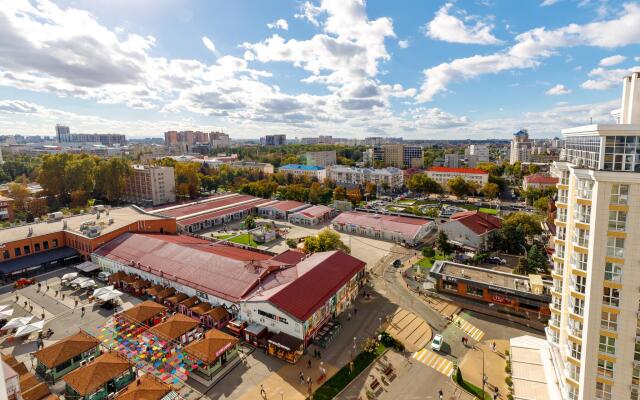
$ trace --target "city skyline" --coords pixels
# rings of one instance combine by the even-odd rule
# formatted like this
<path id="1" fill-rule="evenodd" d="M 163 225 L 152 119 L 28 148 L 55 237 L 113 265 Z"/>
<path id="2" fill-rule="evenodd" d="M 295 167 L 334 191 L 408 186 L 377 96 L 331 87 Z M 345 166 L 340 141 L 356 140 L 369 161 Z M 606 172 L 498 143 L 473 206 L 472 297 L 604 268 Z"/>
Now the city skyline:
<path id="1" fill-rule="evenodd" d="M 160 137 L 166 130 L 223 130 L 237 140 L 282 133 L 295 138 L 330 134 L 336 137 L 401 136 L 407 139 L 472 139 L 509 138 L 517 129 L 528 128 L 532 138 L 559 136 L 560 128 L 596 122 L 613 122 L 609 112 L 619 107 L 620 77 L 639 67 L 640 4 L 599 1 L 521 1 L 516 10 L 507 2 L 479 1 L 441 2 L 430 4 L 404 3 L 398 8 L 379 1 L 353 2 L 281 2 L 270 8 L 259 2 L 203 4 L 168 1 L 146 4 L 61 2 L 6 2 L 0 12 L 2 31 L 0 43 L 0 134 L 52 135 L 55 123 L 69 124 L 74 132 L 122 133 L 130 137 Z"/>

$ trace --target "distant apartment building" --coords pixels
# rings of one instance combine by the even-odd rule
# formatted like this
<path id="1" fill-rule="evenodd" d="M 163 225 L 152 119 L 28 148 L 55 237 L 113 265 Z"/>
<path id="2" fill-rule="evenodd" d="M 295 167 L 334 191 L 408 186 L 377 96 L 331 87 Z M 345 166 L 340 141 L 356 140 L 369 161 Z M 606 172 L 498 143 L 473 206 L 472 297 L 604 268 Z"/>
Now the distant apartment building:
<path id="1" fill-rule="evenodd" d="M 337 159 L 336 150 L 330 151 L 321 151 L 309 152 L 305 153 L 306 164 L 310 166 L 314 166 L 325 167 L 337 164 Z"/>
<path id="2" fill-rule="evenodd" d="M 69 126 L 59 125 L 55 125 L 56 139 L 59 144 L 66 144 L 70 145 L 88 143 L 98 143 L 107 146 L 113 146 L 115 145 L 122 146 L 126 145 L 126 137 L 122 134 L 71 134 Z"/>
<path id="3" fill-rule="evenodd" d="M 397 144 L 386 144 L 382 145 L 376 145 L 362 153 L 365 164 L 374 166 L 376 162 L 386 167 L 405 168 L 419 168 L 423 166 L 423 151 L 422 146 Z"/>
<path id="4" fill-rule="evenodd" d="M 0 195 L 0 220 L 6 220 L 13 221 L 15 218 L 13 207 L 14 209 L 14 199 Z"/>
<path id="5" fill-rule="evenodd" d="M 260 138 L 260 144 L 264 146 L 277 146 L 286 145 L 287 141 L 286 135 L 284 134 L 277 134 L 275 135 L 267 135 L 263 137 Z"/>
<path id="6" fill-rule="evenodd" d="M 328 167 L 327 174 L 330 180 L 334 181 L 338 185 L 348 187 L 362 186 L 369 182 L 381 186 L 385 186 L 391 189 L 401 188 L 404 183 L 404 175 L 402 170 L 397 168 L 391 167 L 380 169 L 351 167 L 338 165 Z"/>
<path id="7" fill-rule="evenodd" d="M 557 183 L 558 185 L 559 178 L 545 175 L 541 174 L 531 174 L 533 175 L 528 175 L 523 178 L 523 190 L 534 189 L 540 189 L 542 190 L 556 187 Z"/>
<path id="8" fill-rule="evenodd" d="M 400 137 L 382 137 L 376 136 L 378 137 L 365 137 L 364 142 L 365 145 L 372 146 L 385 144 L 396 143 L 402 143 L 404 138 Z"/>
<path id="9" fill-rule="evenodd" d="M 257 170 L 262 172 L 266 174 L 274 174 L 274 166 L 269 163 L 265 163 L 249 161 L 235 161 L 228 164 L 231 169 L 244 170 Z"/>
<path id="10" fill-rule="evenodd" d="M 326 135 L 325 136 L 321 135 L 317 137 L 306 137 L 301 139 L 301 143 L 310 145 L 317 144 L 334 144 L 334 140 L 332 136 Z"/>
<path id="11" fill-rule="evenodd" d="M 212 149 L 222 149 L 231 147 L 231 140 L 229 135 L 222 132 L 209 132 L 209 141 Z"/>
<path id="12" fill-rule="evenodd" d="M 176 198 L 174 168 L 170 167 L 153 166 L 145 165 L 133 165 L 133 174 L 127 179 L 123 200 L 145 206 L 153 206 L 175 202 Z"/>
<path id="13" fill-rule="evenodd" d="M 514 133 L 511 141 L 510 152 L 510 163 L 513 164 L 517 162 L 529 162 L 531 159 L 532 144 L 529 138 L 528 132 L 526 129 L 522 129 L 515 133 Z"/>
<path id="14" fill-rule="evenodd" d="M 490 152 L 489 145 L 483 144 L 470 144 L 466 150 L 465 153 L 466 156 L 475 156 L 477 157 L 476 161 L 480 163 L 490 162 Z"/>
<path id="15" fill-rule="evenodd" d="M 198 145 L 203 145 L 208 147 L 210 143 L 210 133 L 199 131 L 168 131 L 164 133 L 165 141 L 165 145 L 169 147 L 179 147 L 183 151 L 188 152 L 193 150 Z"/>
<path id="16" fill-rule="evenodd" d="M 449 180 L 457 177 L 461 177 L 467 181 L 475 183 L 481 187 L 488 182 L 488 173 L 480 169 L 468 168 L 433 167 L 427 170 L 427 175 L 441 185 L 446 186 Z"/>
<path id="17" fill-rule="evenodd" d="M 444 161 L 443 165 L 444 167 L 453 168 L 459 168 L 460 166 L 460 155 L 456 153 L 452 153 L 450 154 L 445 154 L 444 157 Z"/>
<path id="18" fill-rule="evenodd" d="M 279 167 L 279 172 L 283 172 L 291 174 L 295 176 L 306 176 L 312 178 L 316 178 L 320 181 L 323 181 L 326 177 L 326 171 L 324 167 L 309 165 L 290 164 Z"/>

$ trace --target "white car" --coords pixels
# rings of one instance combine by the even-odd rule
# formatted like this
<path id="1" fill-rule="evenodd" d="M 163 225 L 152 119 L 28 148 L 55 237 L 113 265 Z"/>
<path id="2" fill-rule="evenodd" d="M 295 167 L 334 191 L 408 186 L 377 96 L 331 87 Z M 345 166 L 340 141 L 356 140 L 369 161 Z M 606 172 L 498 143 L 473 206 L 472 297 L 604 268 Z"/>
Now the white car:
<path id="1" fill-rule="evenodd" d="M 109 277 L 111 274 L 111 273 L 104 271 L 102 271 L 98 273 L 97 278 L 98 280 L 103 282 L 107 282 Z"/>
<path id="2" fill-rule="evenodd" d="M 440 351 L 443 344 L 443 338 L 441 334 L 436 334 L 433 339 L 431 343 L 431 349 L 435 351 Z"/>

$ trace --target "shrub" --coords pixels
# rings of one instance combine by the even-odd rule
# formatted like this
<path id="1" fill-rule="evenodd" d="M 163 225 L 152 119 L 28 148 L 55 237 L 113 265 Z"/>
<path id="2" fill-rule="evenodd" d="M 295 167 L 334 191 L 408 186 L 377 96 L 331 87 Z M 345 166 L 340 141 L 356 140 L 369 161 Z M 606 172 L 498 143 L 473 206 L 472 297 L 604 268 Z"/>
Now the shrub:
<path id="1" fill-rule="evenodd" d="M 431 247 L 427 246 L 422 249 L 422 255 L 426 258 L 431 258 L 435 257 L 435 250 Z"/>
<path id="2" fill-rule="evenodd" d="M 293 249 L 297 247 L 298 242 L 294 239 L 290 239 L 292 238 L 286 240 L 286 243 L 288 247 Z"/>
<path id="3" fill-rule="evenodd" d="M 511 371 L 511 366 L 508 362 L 505 367 L 505 371 L 507 374 L 511 374 L 512 370 Z"/>
<path id="4" fill-rule="evenodd" d="M 505 383 L 510 387 L 512 387 L 513 384 L 512 379 L 510 376 L 507 376 L 505 379 Z"/>
<path id="5" fill-rule="evenodd" d="M 386 347 L 392 348 L 397 351 L 402 353 L 405 349 L 405 345 L 386 332 L 382 332 L 379 336 L 380 340 L 381 343 Z"/>

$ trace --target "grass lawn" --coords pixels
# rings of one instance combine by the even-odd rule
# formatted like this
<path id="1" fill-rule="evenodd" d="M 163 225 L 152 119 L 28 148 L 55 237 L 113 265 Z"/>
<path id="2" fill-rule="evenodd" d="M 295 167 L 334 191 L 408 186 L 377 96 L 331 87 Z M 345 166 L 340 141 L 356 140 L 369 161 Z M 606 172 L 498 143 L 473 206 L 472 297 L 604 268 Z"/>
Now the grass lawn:
<path id="1" fill-rule="evenodd" d="M 249 233 L 246 233 L 229 239 L 230 242 L 246 245 L 253 247 L 257 247 L 258 243 L 254 241 L 251 237 Z"/>
<path id="2" fill-rule="evenodd" d="M 231 234 L 224 234 L 222 235 L 216 235 L 215 238 L 221 240 L 227 239 L 235 235 Z"/>
<path id="3" fill-rule="evenodd" d="M 498 214 L 498 210 L 497 209 L 487 208 L 482 207 L 478 210 L 481 212 L 492 215 L 496 215 Z"/>
<path id="4" fill-rule="evenodd" d="M 431 258 L 423 257 L 425 258 L 420 259 L 417 264 L 421 266 L 423 270 L 430 270 L 433 265 Z M 438 251 L 436 251 L 436 256 L 434 257 L 434 261 L 441 260 L 446 260 L 451 258 L 447 257 Z"/>
<path id="5" fill-rule="evenodd" d="M 379 344 L 375 352 L 371 353 L 363 352 L 357 355 L 354 361 L 354 368 L 352 373 L 349 372 L 349 367 L 347 364 L 341 369 L 314 392 L 313 397 L 314 400 L 328 400 L 332 399 L 352 381 L 361 372 L 366 368 L 380 355 L 384 352 L 386 346 Z"/>
<path id="6" fill-rule="evenodd" d="M 474 395 L 478 399 L 483 399 L 482 393 L 482 389 L 464 380 L 461 386 L 461 387 L 467 391 L 468 392 Z M 492 400 L 492 396 L 485 391 L 484 394 L 484 400 Z"/>

